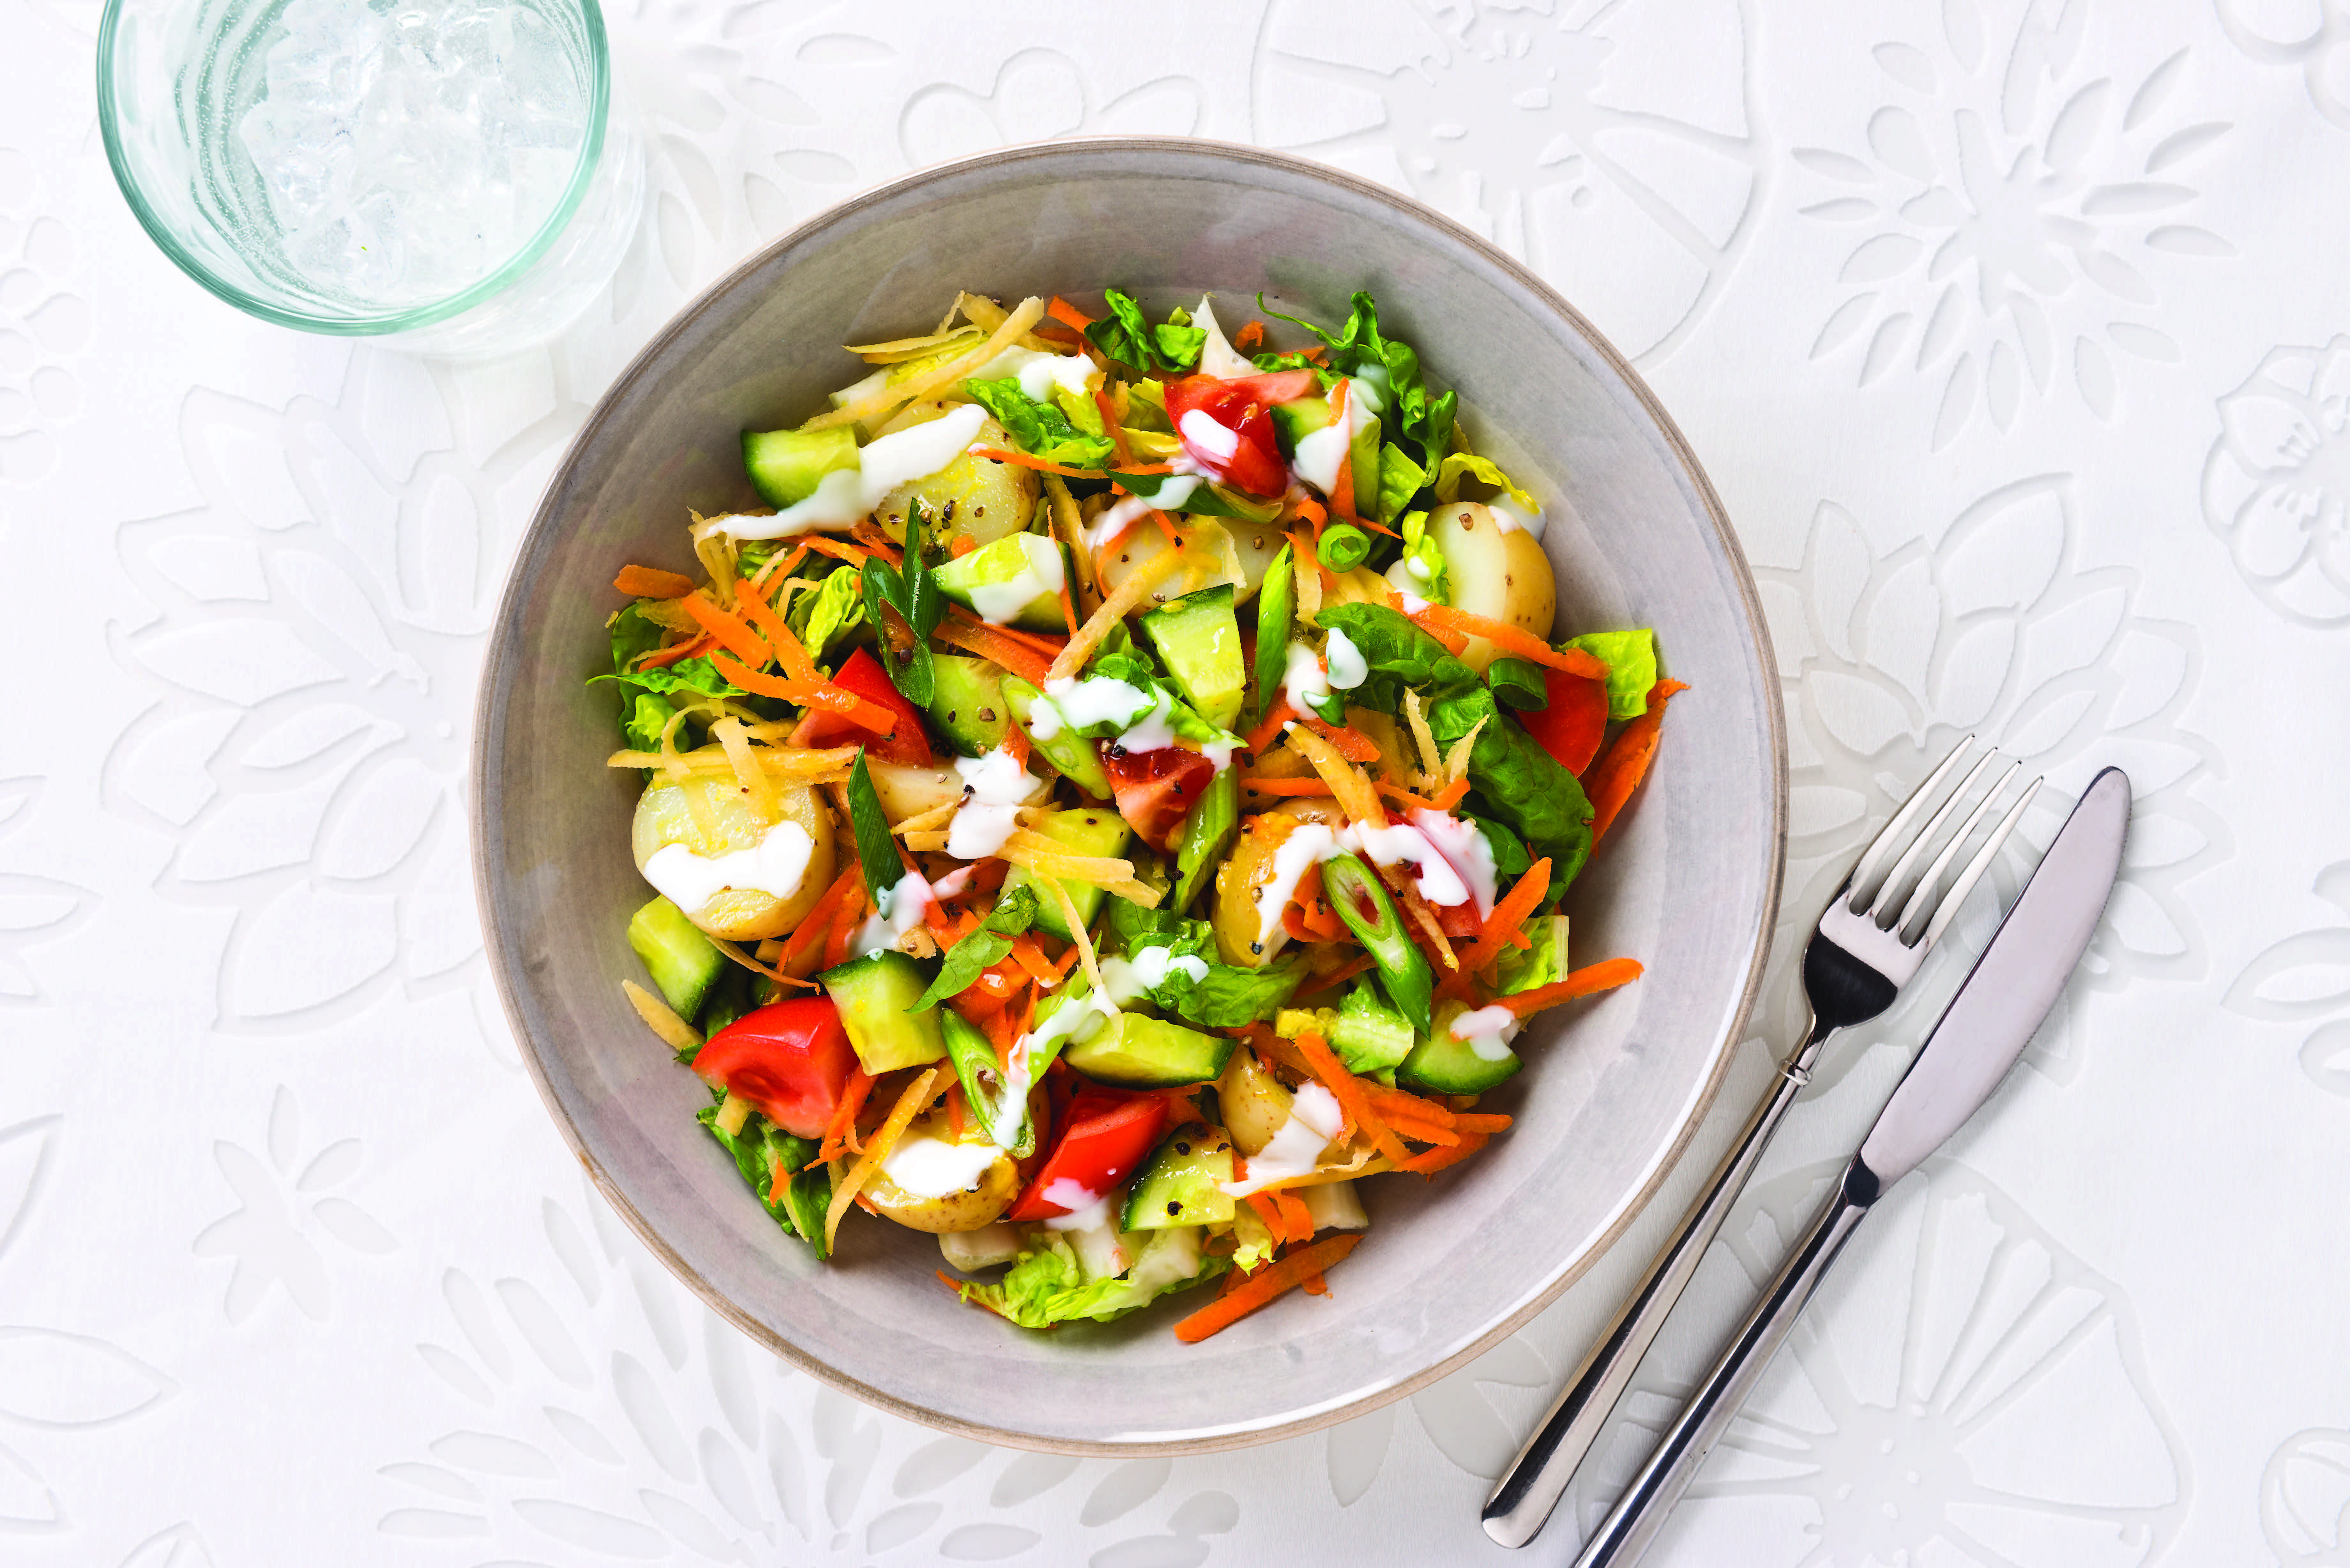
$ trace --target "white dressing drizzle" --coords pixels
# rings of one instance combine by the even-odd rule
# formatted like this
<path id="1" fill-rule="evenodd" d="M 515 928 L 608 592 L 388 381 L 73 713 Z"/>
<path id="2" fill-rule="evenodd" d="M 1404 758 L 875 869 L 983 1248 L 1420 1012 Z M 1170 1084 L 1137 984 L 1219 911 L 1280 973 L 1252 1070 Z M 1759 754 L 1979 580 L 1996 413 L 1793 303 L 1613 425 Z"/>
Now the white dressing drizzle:
<path id="1" fill-rule="evenodd" d="M 1238 432 L 1218 422 L 1202 409 L 1194 408 L 1185 411 L 1178 424 L 1179 434 L 1206 459 L 1220 462 L 1229 461 L 1238 451 L 1240 437 Z"/>
<path id="2" fill-rule="evenodd" d="M 642 873 L 648 882 L 688 916 L 699 913 L 721 892 L 729 888 L 764 892 L 785 901 L 799 892 L 815 847 L 811 836 L 797 824 L 786 821 L 768 827 L 755 846 L 712 857 L 701 857 L 681 843 L 664 846 L 649 857 Z"/>
<path id="3" fill-rule="evenodd" d="M 881 1170 L 899 1189 L 916 1198 L 934 1199 L 977 1189 L 986 1172 L 1003 1153 L 994 1144 L 983 1141 L 952 1143 L 924 1132 L 901 1137 L 881 1162 Z"/>
<path id="4" fill-rule="evenodd" d="M 1024 395 L 1035 400 L 1048 401 L 1055 389 L 1083 396 L 1094 366 L 1084 355 L 1054 355 L 1016 346 L 1009 348 L 970 376 L 970 379 L 993 380 L 1015 376 Z"/>
<path id="5" fill-rule="evenodd" d="M 1324 1150 L 1344 1127 L 1344 1115 L 1335 1096 L 1320 1084 L 1301 1084 L 1294 1092 L 1291 1114 L 1274 1137 L 1257 1154 L 1247 1158 L 1247 1179 L 1219 1183 L 1223 1192 L 1243 1198 L 1276 1182 L 1313 1172 L 1319 1165 Z"/>
<path id="6" fill-rule="evenodd" d="M 933 889 L 920 870 L 909 868 L 898 882 L 879 894 L 877 913 L 864 922 L 851 946 L 852 958 L 896 947 L 909 930 L 922 923 L 925 910 L 934 899 Z"/>
<path id="7" fill-rule="evenodd" d="M 1384 869 L 1409 863 L 1418 868 L 1417 885 L 1419 895 L 1433 906 L 1466 904 L 1472 896 L 1446 857 L 1416 826 L 1406 824 L 1375 826 L 1351 823 L 1341 836 L 1341 842 L 1358 845 L 1363 852 Z"/>
<path id="8" fill-rule="evenodd" d="M 1453 1038 L 1469 1045 L 1477 1056 L 1485 1061 L 1502 1061 L 1511 1054 L 1508 1043 L 1519 1031 L 1521 1022 L 1510 1009 L 1497 1004 L 1458 1015 L 1451 1023 L 1449 1031 Z"/>
<path id="9" fill-rule="evenodd" d="M 1327 635 L 1325 654 L 1327 669 L 1327 682 L 1332 689 L 1349 691 L 1360 686 L 1368 674 L 1367 661 L 1341 628 L 1332 627 Z"/>
<path id="10" fill-rule="evenodd" d="M 1497 871 L 1490 843 L 1476 825 L 1423 806 L 1413 810 L 1409 817 L 1444 857 L 1465 885 L 1481 919 L 1491 915 L 1498 896 Z"/>
<path id="11" fill-rule="evenodd" d="M 1049 541 L 1034 535 L 1017 535 L 1025 564 L 1016 575 L 989 582 L 972 583 L 966 587 L 973 609 L 983 620 L 995 625 L 1007 625 L 1038 597 L 1057 597 L 1066 585 L 1066 572 L 1060 549 Z"/>
<path id="12" fill-rule="evenodd" d="M 1015 826 L 1018 809 L 1034 793 L 1037 782 L 1010 751 L 1000 748 L 978 758 L 957 758 L 952 765 L 963 783 L 965 800 L 951 823 L 945 852 L 961 860 L 980 860 L 997 855 Z"/>
<path id="13" fill-rule="evenodd" d="M 712 520 L 717 529 L 737 539 L 775 539 L 795 536 L 818 529 L 847 526 L 867 515 L 899 484 L 934 474 L 960 457 L 972 442 L 988 414 L 976 403 L 953 409 L 942 417 L 877 439 L 860 450 L 858 468 L 836 470 L 825 475 L 812 495 L 771 515 L 732 515 Z"/>
<path id="14" fill-rule="evenodd" d="M 1293 831 L 1276 846 L 1270 877 L 1255 890 L 1254 901 L 1261 920 L 1257 946 L 1267 958 L 1276 951 L 1285 938 L 1281 918 L 1283 909 L 1294 896 L 1300 878 L 1308 867 L 1320 864 L 1340 851 L 1337 838 L 1325 824 L 1303 823 Z"/>
<path id="15" fill-rule="evenodd" d="M 1330 695 L 1330 685 L 1320 657 L 1310 646 L 1303 642 L 1294 641 L 1288 646 L 1282 686 L 1293 707 L 1301 712 L 1321 713 L 1323 701 Z"/>
<path id="16" fill-rule="evenodd" d="M 1378 405 L 1376 396 L 1366 396 L 1363 382 L 1352 379 L 1340 383 L 1346 388 L 1346 405 L 1341 419 L 1297 440 L 1292 469 L 1297 477 L 1328 495 L 1336 484 L 1340 464 L 1349 457 L 1354 437 L 1367 420 L 1376 416 Z M 1331 397 L 1337 396 L 1337 388 L 1333 388 Z"/>
<path id="17" fill-rule="evenodd" d="M 1170 946 L 1147 947 L 1127 957 L 1115 956 L 1099 960 L 1105 985 L 1116 1003 L 1122 1006 L 1147 1000 L 1150 991 L 1164 982 L 1170 972 L 1184 973 L 1196 984 L 1206 980 L 1210 967 L 1205 961 L 1195 956 L 1177 956 Z"/>
<path id="18" fill-rule="evenodd" d="M 1493 516 L 1498 529 L 1504 534 L 1518 531 L 1525 532 L 1537 542 L 1543 538 L 1545 524 L 1544 514 L 1538 509 L 1530 510 L 1521 505 L 1506 493 L 1494 497 L 1486 504 Z"/>

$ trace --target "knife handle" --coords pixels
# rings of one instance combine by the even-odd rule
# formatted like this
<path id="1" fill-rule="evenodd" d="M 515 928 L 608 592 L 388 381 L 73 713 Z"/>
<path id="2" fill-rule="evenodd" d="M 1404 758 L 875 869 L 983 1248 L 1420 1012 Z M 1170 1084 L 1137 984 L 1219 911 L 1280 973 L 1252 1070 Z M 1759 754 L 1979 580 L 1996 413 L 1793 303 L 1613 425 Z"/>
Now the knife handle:
<path id="1" fill-rule="evenodd" d="M 1487 1535 L 1503 1546 L 1523 1547 L 1544 1528 L 1574 1476 L 1596 1444 L 1642 1361 L 1728 1217 L 1783 1118 L 1805 1084 L 1823 1044 L 1835 1029 L 1814 1021 L 1802 1045 L 1775 1073 L 1773 1094 L 1759 1105 L 1721 1160 L 1704 1193 L 1684 1218 L 1676 1234 L 1567 1386 L 1560 1393 L 1490 1495 L 1480 1518 Z"/>
<path id="2" fill-rule="evenodd" d="M 1655 1538 L 1711 1449 L 1734 1419 L 1772 1360 L 1792 1332 L 1801 1313 L 1878 1193 L 1877 1179 L 1856 1158 L 1835 1191 L 1744 1324 L 1660 1438 L 1659 1445 L 1575 1561 L 1575 1568 L 1632 1568 Z"/>

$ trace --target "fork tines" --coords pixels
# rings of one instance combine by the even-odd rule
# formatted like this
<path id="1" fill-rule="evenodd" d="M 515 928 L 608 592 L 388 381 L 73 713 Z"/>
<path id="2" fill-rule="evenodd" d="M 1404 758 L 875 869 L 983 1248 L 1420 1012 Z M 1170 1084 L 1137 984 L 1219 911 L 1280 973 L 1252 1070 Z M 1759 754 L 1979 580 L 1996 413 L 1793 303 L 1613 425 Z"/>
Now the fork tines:
<path id="1" fill-rule="evenodd" d="M 1954 861 L 2022 767 L 2011 760 L 1947 837 L 1944 832 L 1981 778 L 2002 758 L 1995 749 L 1977 761 L 1914 836 L 1908 831 L 1968 752 L 1974 736 L 1964 737 L 1897 812 L 1856 865 L 1843 905 L 1853 915 L 1861 916 L 1921 957 L 1940 936 L 2019 822 L 2043 781 L 2033 776 L 1946 889 L 1941 883 Z M 1941 847 L 1921 874 L 1911 876 L 1920 861 L 1938 842 Z M 1898 854 L 1880 878 L 1877 870 Z M 1924 919 L 1923 931 L 1911 932 Z"/>

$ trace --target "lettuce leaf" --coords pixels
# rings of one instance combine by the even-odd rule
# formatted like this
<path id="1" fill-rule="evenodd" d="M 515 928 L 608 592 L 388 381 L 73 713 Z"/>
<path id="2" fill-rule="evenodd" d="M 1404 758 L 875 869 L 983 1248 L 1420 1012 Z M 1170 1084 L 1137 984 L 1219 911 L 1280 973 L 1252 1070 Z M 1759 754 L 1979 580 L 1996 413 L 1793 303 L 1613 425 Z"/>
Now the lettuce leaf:
<path id="1" fill-rule="evenodd" d="M 1202 1256 L 1197 1226 L 1151 1231 L 1126 1274 L 1087 1282 L 1074 1248 L 1060 1234 L 1037 1231 L 1033 1245 L 998 1282 L 962 1284 L 962 1299 L 985 1305 L 1024 1327 L 1038 1329 L 1081 1319 L 1106 1322 L 1140 1309 L 1162 1294 L 1218 1277 L 1231 1266 L 1229 1259 Z"/>
<path id="2" fill-rule="evenodd" d="M 1375 516 L 1380 521 L 1390 522 L 1398 517 L 1414 496 L 1427 484 L 1429 472 L 1391 441 L 1383 445 L 1380 457 L 1379 481 Z"/>
<path id="3" fill-rule="evenodd" d="M 798 1234 L 813 1247 L 820 1259 L 827 1256 L 822 1225 L 823 1203 L 811 1201 L 818 1191 L 828 1202 L 831 1179 L 827 1169 L 803 1170 L 817 1152 L 816 1144 L 775 1128 L 762 1114 L 754 1112 L 739 1135 L 729 1135 L 714 1122 L 723 1096 L 722 1092 L 717 1100 L 697 1112 L 697 1119 L 728 1152 L 746 1182 L 770 1215 L 787 1234 Z M 768 1201 L 774 1166 L 778 1162 L 793 1175 L 776 1202 Z"/>
<path id="4" fill-rule="evenodd" d="M 1565 646 L 1588 652 L 1607 664 L 1610 720 L 1623 720 L 1643 715 L 1647 709 L 1647 695 L 1659 680 L 1653 628 L 1592 633 L 1571 639 Z"/>
<path id="5" fill-rule="evenodd" d="M 1471 477 L 1503 490 L 1519 505 L 1531 512 L 1539 511 L 1539 507 L 1530 494 L 1521 489 L 1490 461 L 1470 452 L 1457 452 L 1445 456 L 1438 469 L 1435 483 L 1436 493 L 1440 501 L 1448 502 L 1457 499 L 1462 477 Z"/>
<path id="6" fill-rule="evenodd" d="M 974 984 L 982 972 L 1008 955 L 1016 937 L 1031 929 L 1038 909 L 1038 899 L 1033 887 L 1023 885 L 1003 898 L 983 922 L 947 950 L 941 971 L 911 1012 L 924 1012 Z"/>
<path id="7" fill-rule="evenodd" d="M 1074 467 L 1102 468 L 1111 461 L 1115 450 L 1105 435 L 1079 431 L 1061 407 L 1028 398 L 1015 376 L 994 380 L 968 379 L 962 383 L 964 391 L 989 410 L 1022 451 L 1052 462 Z"/>
<path id="8" fill-rule="evenodd" d="M 1110 358 L 1139 376 L 1148 377 L 1160 373 L 1183 374 L 1197 365 L 1206 338 L 1205 329 L 1191 325 L 1189 315 L 1178 308 L 1166 324 L 1153 327 L 1131 296 L 1115 289 L 1104 291 L 1109 315 L 1088 325 L 1084 335 Z"/>
<path id="9" fill-rule="evenodd" d="M 1419 597 L 1435 603 L 1450 604 L 1449 568 L 1440 549 L 1427 529 L 1429 512 L 1423 509 L 1408 513 L 1401 521 L 1402 556 L 1409 577 L 1418 586 L 1413 591 Z"/>
<path id="10" fill-rule="evenodd" d="M 642 614 L 641 602 L 633 602 L 614 614 L 608 623 L 612 656 L 614 674 L 626 672 L 634 659 L 660 646 L 665 635 L 664 629 Z"/>
<path id="11" fill-rule="evenodd" d="M 1367 671 L 1363 682 L 1346 694 L 1347 701 L 1390 714 L 1399 711 L 1407 686 L 1430 694 L 1477 684 L 1477 676 L 1438 640 L 1400 612 L 1387 606 L 1357 602 L 1323 608 L 1316 618 L 1323 628 L 1341 630 L 1364 659 Z"/>
<path id="12" fill-rule="evenodd" d="M 1507 947 L 1496 961 L 1495 974 L 1502 994 L 1515 994 L 1562 980 L 1567 973 L 1568 919 L 1563 915 L 1536 915 L 1530 917 L 1521 929 L 1533 944 L 1526 950 Z"/>
<path id="13" fill-rule="evenodd" d="M 591 677 L 589 681 L 611 680 L 649 691 L 664 694 L 685 691 L 706 696 L 738 697 L 749 695 L 725 680 L 707 657 L 696 656 L 660 668 L 626 671 Z"/>
<path id="14" fill-rule="evenodd" d="M 1449 391 L 1438 399 L 1430 398 L 1415 349 L 1381 335 L 1376 303 L 1367 291 L 1352 295 L 1350 318 L 1335 336 L 1311 323 L 1268 309 L 1260 295 L 1258 304 L 1266 313 L 1311 331 L 1327 346 L 1326 364 L 1340 375 L 1359 376 L 1377 386 L 1388 407 L 1395 414 L 1401 435 L 1420 447 L 1419 461 L 1425 466 L 1436 466 L 1451 448 L 1457 405 L 1456 394 Z"/>
<path id="15" fill-rule="evenodd" d="M 660 738 L 675 711 L 664 697 L 652 693 L 641 692 L 635 695 L 623 719 L 623 734 L 630 749 L 644 752 L 658 752 L 660 748 Z"/>
<path id="16" fill-rule="evenodd" d="M 1170 967 L 1162 981 L 1147 992 L 1150 1001 L 1159 1010 L 1206 1028 L 1232 1028 L 1271 1019 L 1288 1002 L 1307 975 L 1305 959 L 1294 957 L 1255 969 L 1221 964 L 1210 921 L 1185 918 L 1163 908 L 1148 911 L 1121 898 L 1111 903 L 1108 929 L 1128 957 L 1150 947 L 1170 948 L 1176 957 L 1199 959 L 1208 966 L 1205 975 L 1196 980 L 1182 969 Z"/>
<path id="17" fill-rule="evenodd" d="M 1523 837 L 1532 854 L 1552 860 L 1551 888 L 1563 890 L 1579 872 L 1589 855 L 1593 811 L 1578 781 L 1498 708 L 1489 689 L 1473 685 L 1440 695 L 1430 709 L 1430 725 L 1439 745 L 1448 750 L 1474 728 L 1477 732 L 1469 763 L 1470 781 L 1485 810 Z"/>
<path id="18" fill-rule="evenodd" d="M 814 592 L 799 593 L 792 606 L 786 621 L 814 660 L 824 662 L 831 649 L 858 628 L 868 624 L 868 618 L 862 598 L 860 576 L 854 570 L 836 569 L 825 576 Z"/>

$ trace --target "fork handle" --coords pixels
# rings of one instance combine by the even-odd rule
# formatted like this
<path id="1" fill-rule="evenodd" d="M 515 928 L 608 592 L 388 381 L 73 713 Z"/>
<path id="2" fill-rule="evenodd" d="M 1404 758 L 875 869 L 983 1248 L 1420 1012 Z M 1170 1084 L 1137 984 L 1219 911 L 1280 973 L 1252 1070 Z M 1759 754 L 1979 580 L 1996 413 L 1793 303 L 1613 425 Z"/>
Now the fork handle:
<path id="1" fill-rule="evenodd" d="M 1488 1536 L 1504 1547 L 1523 1547 L 1544 1527 L 1574 1476 L 1598 1439 L 1645 1355 L 1722 1225 L 1783 1116 L 1810 1076 L 1810 1068 L 1832 1029 L 1814 1023 L 1799 1050 L 1774 1075 L 1773 1093 L 1760 1104 L 1718 1168 L 1707 1190 L 1685 1217 L 1674 1239 L 1651 1266 L 1643 1282 L 1506 1470 L 1482 1511 L 1481 1521 Z"/>
<path id="2" fill-rule="evenodd" d="M 1805 1305 L 1877 1195 L 1877 1180 L 1856 1157 L 1809 1230 L 1801 1239 L 1765 1293 L 1660 1439 L 1657 1448 L 1575 1561 L 1574 1568 L 1633 1568 L 1662 1529 L 1672 1509 L 1731 1423 L 1796 1324 Z"/>

